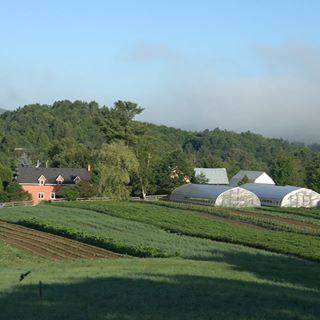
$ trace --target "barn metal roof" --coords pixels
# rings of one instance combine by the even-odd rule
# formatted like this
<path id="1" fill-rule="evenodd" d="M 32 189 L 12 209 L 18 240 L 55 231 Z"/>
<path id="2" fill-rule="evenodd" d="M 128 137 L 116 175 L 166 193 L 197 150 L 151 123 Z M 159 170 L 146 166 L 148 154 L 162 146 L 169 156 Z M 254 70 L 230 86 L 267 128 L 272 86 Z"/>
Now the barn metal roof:
<path id="1" fill-rule="evenodd" d="M 56 184 L 56 178 L 60 175 L 64 178 L 63 184 L 74 184 L 74 180 L 78 175 L 82 181 L 89 181 L 91 178 L 91 174 L 84 168 L 48 168 L 38 167 L 40 168 L 33 167 L 29 167 L 19 166 L 17 172 L 17 182 L 22 183 L 39 183 L 38 179 L 42 174 L 46 179 L 46 183 L 51 184 Z"/>
<path id="2" fill-rule="evenodd" d="M 299 187 L 293 186 L 278 186 L 270 184 L 269 184 L 248 183 L 246 184 L 241 185 L 241 187 L 254 193 L 260 198 L 273 199 L 282 199 L 287 195 L 292 192 L 303 188 Z"/>
<path id="3" fill-rule="evenodd" d="M 202 173 L 203 173 L 209 181 L 208 180 L 207 184 L 224 185 L 228 185 L 229 184 L 229 180 L 227 174 L 227 172 L 225 168 L 194 168 L 196 177 Z"/>

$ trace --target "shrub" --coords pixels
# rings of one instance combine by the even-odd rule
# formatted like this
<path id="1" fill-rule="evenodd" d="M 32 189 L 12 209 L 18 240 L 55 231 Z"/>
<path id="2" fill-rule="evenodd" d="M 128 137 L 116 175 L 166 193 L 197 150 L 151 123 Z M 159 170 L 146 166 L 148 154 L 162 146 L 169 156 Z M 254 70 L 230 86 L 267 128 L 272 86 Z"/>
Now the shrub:
<path id="1" fill-rule="evenodd" d="M 63 188 L 57 192 L 57 198 L 63 198 L 67 200 L 68 201 L 75 201 L 79 196 L 79 192 L 73 187 L 66 187 L 64 188 Z"/>

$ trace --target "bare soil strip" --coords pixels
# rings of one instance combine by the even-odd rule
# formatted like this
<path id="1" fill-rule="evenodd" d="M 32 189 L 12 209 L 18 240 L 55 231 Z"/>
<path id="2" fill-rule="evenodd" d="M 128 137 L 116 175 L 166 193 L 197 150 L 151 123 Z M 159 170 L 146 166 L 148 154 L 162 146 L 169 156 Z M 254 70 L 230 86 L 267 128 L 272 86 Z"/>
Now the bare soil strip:
<path id="1" fill-rule="evenodd" d="M 0 239 L 17 248 L 29 251 L 38 256 L 55 260 L 66 259 L 76 259 L 83 258 L 81 259 L 96 258 L 119 258 L 121 255 L 110 251 L 80 242 L 33 229 L 17 225 L 4 222 L 0 222 Z"/>

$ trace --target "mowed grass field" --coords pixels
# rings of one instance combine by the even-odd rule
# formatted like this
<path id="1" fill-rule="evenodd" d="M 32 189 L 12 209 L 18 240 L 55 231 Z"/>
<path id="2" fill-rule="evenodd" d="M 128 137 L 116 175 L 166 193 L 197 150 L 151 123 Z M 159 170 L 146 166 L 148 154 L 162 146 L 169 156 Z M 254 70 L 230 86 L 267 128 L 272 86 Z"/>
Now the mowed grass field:
<path id="1" fill-rule="evenodd" d="M 57 233 L 61 232 L 70 237 L 77 237 L 86 241 L 95 241 L 103 246 L 113 246 L 115 250 L 132 253 L 120 259 L 70 260 L 53 262 L 16 249 L 0 241 L 0 319 L 236 319 L 319 319 L 320 309 L 320 262 L 310 260 L 318 260 L 319 239 L 316 235 L 296 233 L 294 229 L 287 231 L 258 226 L 247 221 L 223 220 L 201 216 L 187 209 L 170 208 L 149 204 L 126 202 L 76 202 L 32 207 L 0 209 L 0 220 L 31 225 L 35 227 Z M 270 246 L 268 251 L 254 248 L 264 236 Z M 298 251 L 287 255 L 277 253 L 281 243 L 281 238 L 285 248 Z M 303 259 L 292 256 L 301 254 L 308 244 L 310 248 Z M 41 280 L 43 284 L 43 298 L 39 298 L 38 285 Z M 20 274 L 32 270 L 22 282 L 18 282 Z M 132 254 L 150 256 L 146 258 L 133 257 Z M 253 244 L 239 245 L 241 241 L 245 244 L 250 238 Z M 290 235 L 295 241 L 289 241 Z"/>

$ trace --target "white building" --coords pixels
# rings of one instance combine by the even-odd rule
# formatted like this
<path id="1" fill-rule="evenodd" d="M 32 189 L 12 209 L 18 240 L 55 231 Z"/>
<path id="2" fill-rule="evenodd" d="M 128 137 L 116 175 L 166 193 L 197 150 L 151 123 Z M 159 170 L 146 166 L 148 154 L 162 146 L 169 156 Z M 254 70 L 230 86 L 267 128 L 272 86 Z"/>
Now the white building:
<path id="1" fill-rule="evenodd" d="M 256 194 L 259 199 L 260 199 L 261 205 L 269 206 L 290 207 L 317 207 L 320 203 L 320 194 L 310 189 L 292 186 L 277 186 L 270 184 L 266 184 L 249 183 L 241 185 L 241 187 Z"/>
<path id="2" fill-rule="evenodd" d="M 229 185 L 229 180 L 227 174 L 227 172 L 225 168 L 195 168 L 195 176 L 197 177 L 202 174 L 202 175 L 206 175 L 205 176 L 208 180 L 207 184 L 224 185 Z"/>
<path id="3" fill-rule="evenodd" d="M 192 203 L 196 204 L 217 206 L 236 207 L 256 207 L 261 205 L 258 197 L 253 193 L 247 190 L 240 187 L 232 188 L 228 186 L 215 185 L 201 184 L 186 184 L 177 188 L 172 192 L 170 196 L 170 200 L 174 201 Z"/>
<path id="4" fill-rule="evenodd" d="M 230 181 L 230 186 L 238 186 L 238 183 L 246 176 L 248 179 L 248 183 L 264 184 L 268 184 L 275 185 L 275 183 L 271 177 L 267 174 L 266 173 L 261 171 L 257 171 L 241 170 L 235 176 L 234 175 Z"/>

